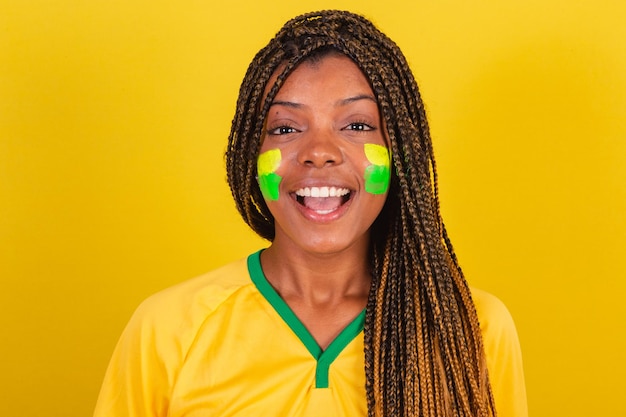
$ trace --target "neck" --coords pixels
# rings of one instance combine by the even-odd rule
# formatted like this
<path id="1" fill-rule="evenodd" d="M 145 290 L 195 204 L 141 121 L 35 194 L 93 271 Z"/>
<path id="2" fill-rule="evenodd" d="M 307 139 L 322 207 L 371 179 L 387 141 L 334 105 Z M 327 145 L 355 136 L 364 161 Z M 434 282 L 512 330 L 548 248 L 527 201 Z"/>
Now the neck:
<path id="1" fill-rule="evenodd" d="M 371 281 L 370 268 L 367 259 L 367 248 L 362 245 L 357 245 L 337 253 L 313 253 L 300 250 L 292 245 L 281 245 L 280 241 L 276 241 L 261 254 L 261 261 L 264 272 L 268 280 L 284 299 L 297 299 L 303 303 L 312 305 L 327 304 L 338 304 L 348 299 L 367 297 Z"/>

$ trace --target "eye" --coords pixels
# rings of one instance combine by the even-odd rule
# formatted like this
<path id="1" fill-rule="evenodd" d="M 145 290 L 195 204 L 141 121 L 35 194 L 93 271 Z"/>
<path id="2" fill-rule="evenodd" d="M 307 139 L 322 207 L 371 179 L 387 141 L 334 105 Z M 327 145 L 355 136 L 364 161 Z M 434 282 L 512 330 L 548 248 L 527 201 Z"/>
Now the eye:
<path id="1" fill-rule="evenodd" d="M 360 122 L 354 122 L 349 124 L 343 129 L 348 130 L 360 132 L 363 131 L 370 131 L 374 130 L 374 127 L 366 123 Z"/>
<path id="2" fill-rule="evenodd" d="M 297 131 L 297 129 L 287 125 L 281 125 L 283 126 L 279 126 L 267 129 L 267 134 L 272 135 L 285 135 L 298 132 Z"/>

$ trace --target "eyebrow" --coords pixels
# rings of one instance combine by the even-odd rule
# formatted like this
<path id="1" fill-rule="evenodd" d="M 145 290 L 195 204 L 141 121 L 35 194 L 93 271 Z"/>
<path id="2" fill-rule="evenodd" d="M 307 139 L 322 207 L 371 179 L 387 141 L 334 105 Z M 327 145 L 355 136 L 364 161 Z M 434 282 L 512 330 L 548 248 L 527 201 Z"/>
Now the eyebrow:
<path id="1" fill-rule="evenodd" d="M 270 108 L 273 106 L 277 105 L 289 107 L 298 109 L 304 107 L 304 105 L 299 103 L 292 102 L 286 101 L 274 101 L 270 104 Z"/>
<path id="2" fill-rule="evenodd" d="M 354 96 L 339 100 L 335 105 L 336 107 L 340 107 L 356 102 L 360 100 L 369 100 L 376 104 L 378 104 L 374 96 L 367 94 L 361 94 Z M 304 107 L 304 105 L 300 103 L 292 102 L 288 101 L 276 100 L 271 103 L 270 107 L 277 105 L 282 106 L 298 109 Z"/>
<path id="3" fill-rule="evenodd" d="M 374 96 L 367 94 L 362 94 L 355 96 L 340 100 L 336 105 L 338 106 L 342 106 L 347 105 L 360 100 L 369 100 L 377 104 L 377 102 Z"/>

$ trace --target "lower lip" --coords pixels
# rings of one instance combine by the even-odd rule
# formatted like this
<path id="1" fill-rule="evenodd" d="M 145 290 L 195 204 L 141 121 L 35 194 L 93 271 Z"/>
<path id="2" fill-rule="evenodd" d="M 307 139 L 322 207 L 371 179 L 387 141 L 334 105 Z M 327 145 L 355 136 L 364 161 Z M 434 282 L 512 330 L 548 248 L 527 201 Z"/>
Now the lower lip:
<path id="1" fill-rule="evenodd" d="M 308 220 L 312 222 L 319 223 L 327 223 L 332 222 L 338 219 L 344 215 L 348 209 L 354 198 L 354 194 L 348 201 L 341 205 L 336 209 L 329 212 L 325 211 L 318 211 L 310 209 L 305 206 L 301 204 L 294 198 L 291 199 L 295 205 L 302 215 Z"/>

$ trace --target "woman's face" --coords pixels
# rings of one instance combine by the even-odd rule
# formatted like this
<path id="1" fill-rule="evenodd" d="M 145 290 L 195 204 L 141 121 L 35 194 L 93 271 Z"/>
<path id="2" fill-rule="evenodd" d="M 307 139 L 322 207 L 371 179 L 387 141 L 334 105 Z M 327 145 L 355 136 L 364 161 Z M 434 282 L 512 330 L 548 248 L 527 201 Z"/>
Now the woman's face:
<path id="1" fill-rule="evenodd" d="M 291 73 L 275 97 L 268 113 L 258 164 L 259 184 L 268 207 L 275 219 L 276 232 L 274 245 L 287 244 L 313 253 L 336 253 L 360 245 L 368 246 L 369 230 L 385 203 L 390 177 L 387 143 L 375 97 L 365 77 L 353 61 L 343 55 L 330 54 L 314 62 L 304 62 Z"/>

